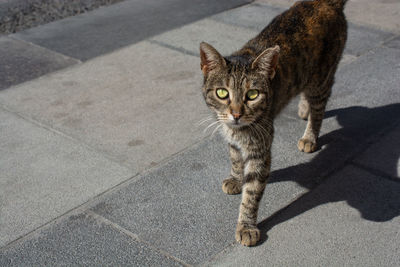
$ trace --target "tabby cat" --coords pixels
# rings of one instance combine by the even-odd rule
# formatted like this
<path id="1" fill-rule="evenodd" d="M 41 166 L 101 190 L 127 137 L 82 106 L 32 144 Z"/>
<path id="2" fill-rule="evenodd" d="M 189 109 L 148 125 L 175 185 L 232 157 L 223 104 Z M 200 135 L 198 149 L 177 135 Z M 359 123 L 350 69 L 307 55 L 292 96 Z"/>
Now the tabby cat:
<path id="1" fill-rule="evenodd" d="M 334 80 L 334 76 L 344 48 L 347 36 L 347 25 L 343 11 L 346 0 L 316 0 L 295 3 L 291 8 L 275 18 L 260 34 L 250 41 L 240 50 L 227 57 L 223 57 L 210 45 L 204 42 L 200 44 L 201 69 L 204 75 L 203 93 L 207 106 L 215 112 L 217 121 L 222 125 L 221 132 L 229 144 L 232 167 L 230 176 L 222 182 L 222 190 L 228 194 L 237 194 L 243 191 L 235 237 L 237 241 L 246 246 L 255 245 L 260 238 L 260 233 L 256 226 L 259 204 L 270 173 L 271 157 L 270 151 L 274 133 L 273 120 L 287 104 L 291 98 L 301 93 L 298 114 L 300 118 L 309 120 L 303 136 L 298 142 L 298 149 L 307 153 L 314 152 L 317 148 L 317 141 L 326 106 Z"/>

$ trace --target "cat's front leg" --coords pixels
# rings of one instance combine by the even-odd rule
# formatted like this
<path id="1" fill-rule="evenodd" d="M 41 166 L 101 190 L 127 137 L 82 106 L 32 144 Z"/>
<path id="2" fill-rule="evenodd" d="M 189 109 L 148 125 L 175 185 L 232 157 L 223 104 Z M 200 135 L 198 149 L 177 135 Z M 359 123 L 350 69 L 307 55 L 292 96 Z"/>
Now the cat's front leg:
<path id="1" fill-rule="evenodd" d="M 231 195 L 233 194 L 237 194 L 241 193 L 242 189 L 243 171 L 244 166 L 241 154 L 239 148 L 233 145 L 230 145 L 230 157 L 232 166 L 230 176 L 223 181 L 222 188 L 223 192 L 224 192 Z"/>
<path id="2" fill-rule="evenodd" d="M 270 151 L 260 151 L 259 154 L 252 154 L 246 157 L 244 161 L 244 177 L 242 191 L 242 201 L 240 207 L 238 222 L 236 232 L 236 240 L 243 245 L 248 246 L 254 246 L 260 238 L 260 232 L 256 225 L 259 206 L 259 203 L 262 197 L 268 178 L 270 169 Z"/>

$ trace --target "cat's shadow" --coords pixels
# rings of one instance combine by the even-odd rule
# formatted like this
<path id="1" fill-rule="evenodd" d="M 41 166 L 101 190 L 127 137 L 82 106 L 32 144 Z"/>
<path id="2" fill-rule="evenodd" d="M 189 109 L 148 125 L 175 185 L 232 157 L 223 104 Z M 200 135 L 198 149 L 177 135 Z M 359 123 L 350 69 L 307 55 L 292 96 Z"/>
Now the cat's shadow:
<path id="1" fill-rule="evenodd" d="M 310 162 L 273 171 L 269 183 L 277 183 L 287 181 L 293 181 L 310 190 L 317 189 L 317 194 L 308 193 L 270 218 L 263 221 L 258 225 L 262 234 L 260 245 L 268 239 L 267 232 L 275 226 L 323 204 L 342 201 L 359 211 L 363 219 L 378 222 L 388 221 L 400 215 L 400 191 L 398 187 L 389 186 L 398 182 L 397 163 L 400 156 L 400 147 L 391 147 L 392 151 L 388 154 L 384 161 L 384 166 L 375 167 L 377 175 L 370 174 L 362 168 L 358 168 L 357 164 L 353 165 L 353 157 L 345 158 L 349 155 L 359 155 L 371 141 L 379 141 L 379 133 L 385 132 L 385 129 L 392 129 L 399 122 L 400 104 L 392 104 L 385 106 L 370 108 L 357 106 L 327 111 L 325 118 L 335 117 L 342 128 L 320 137 L 319 142 L 323 147 L 319 152 Z M 339 163 L 339 169 L 350 164 L 341 175 L 332 175 L 338 180 L 323 180 L 327 178 L 318 179 L 321 173 L 330 168 L 335 171 L 331 166 Z M 387 177 L 379 177 L 379 169 L 384 169 Z M 381 182 L 380 178 L 386 180 Z"/>

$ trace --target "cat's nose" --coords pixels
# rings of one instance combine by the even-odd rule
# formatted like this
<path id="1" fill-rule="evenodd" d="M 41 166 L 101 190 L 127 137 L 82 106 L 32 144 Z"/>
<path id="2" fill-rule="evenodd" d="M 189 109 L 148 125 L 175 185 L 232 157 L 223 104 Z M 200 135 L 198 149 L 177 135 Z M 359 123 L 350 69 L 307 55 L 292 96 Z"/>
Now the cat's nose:
<path id="1" fill-rule="evenodd" d="M 236 122 L 240 119 L 241 115 L 240 113 L 236 112 L 232 112 L 232 115 L 234 119 Z"/>

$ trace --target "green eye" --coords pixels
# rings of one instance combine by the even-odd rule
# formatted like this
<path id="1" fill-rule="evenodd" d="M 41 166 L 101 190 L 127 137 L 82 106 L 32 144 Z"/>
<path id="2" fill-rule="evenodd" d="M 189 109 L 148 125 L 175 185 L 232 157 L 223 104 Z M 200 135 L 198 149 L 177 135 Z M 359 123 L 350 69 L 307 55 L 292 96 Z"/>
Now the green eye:
<path id="1" fill-rule="evenodd" d="M 258 90 L 252 89 L 253 90 L 249 90 L 246 95 L 249 100 L 253 100 L 257 98 L 259 94 Z"/>
<path id="2" fill-rule="evenodd" d="M 216 92 L 217 96 L 221 99 L 225 99 L 227 98 L 229 94 L 227 90 L 225 89 L 217 89 Z"/>

